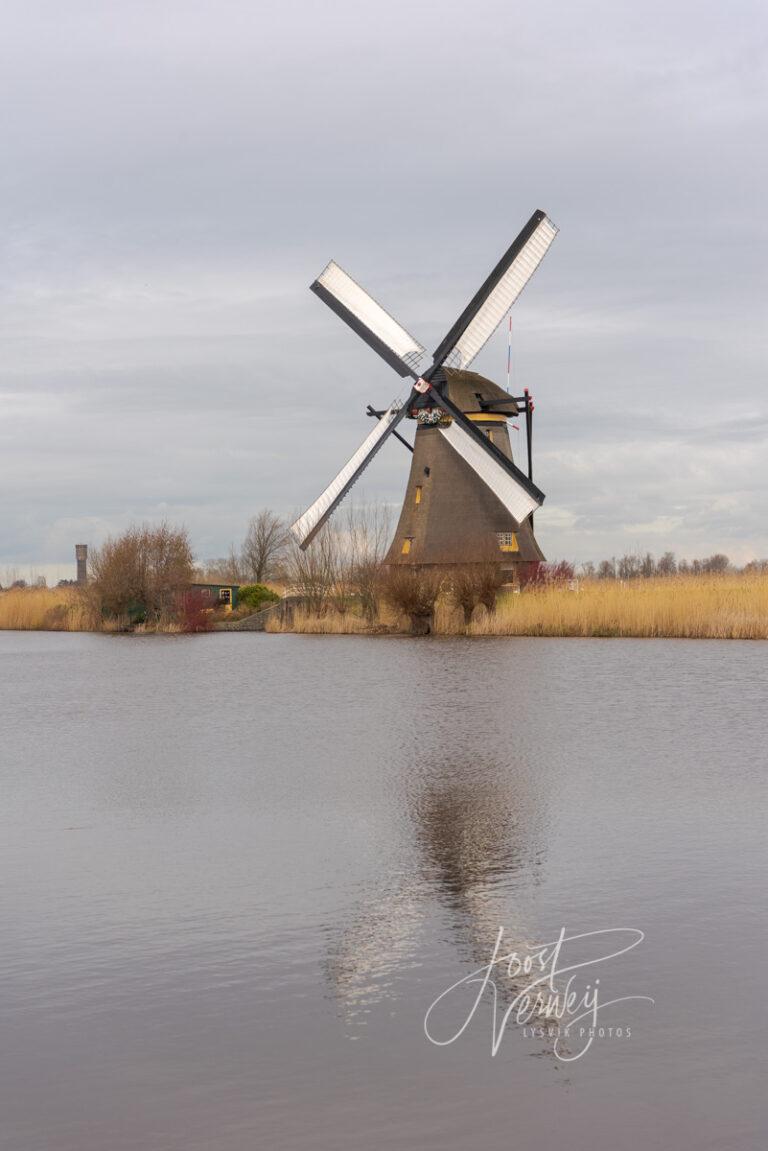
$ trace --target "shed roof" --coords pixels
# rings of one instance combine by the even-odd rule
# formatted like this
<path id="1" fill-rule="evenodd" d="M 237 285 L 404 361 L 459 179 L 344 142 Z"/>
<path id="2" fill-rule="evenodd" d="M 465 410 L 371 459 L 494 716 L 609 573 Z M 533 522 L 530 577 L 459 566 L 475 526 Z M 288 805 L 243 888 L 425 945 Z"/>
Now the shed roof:
<path id="1" fill-rule="evenodd" d="M 242 585 L 225 581 L 218 581 L 216 582 L 193 582 L 188 586 L 195 588 L 207 588 L 211 589 L 224 587 L 228 588 L 239 589 Z"/>

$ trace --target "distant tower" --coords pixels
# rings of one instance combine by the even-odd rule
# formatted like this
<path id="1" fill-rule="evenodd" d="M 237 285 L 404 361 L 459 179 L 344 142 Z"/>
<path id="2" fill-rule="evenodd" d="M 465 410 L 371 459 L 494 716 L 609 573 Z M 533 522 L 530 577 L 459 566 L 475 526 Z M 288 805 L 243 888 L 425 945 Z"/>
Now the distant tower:
<path id="1" fill-rule="evenodd" d="M 85 585 L 87 582 L 87 560 L 88 548 L 87 544 L 76 544 L 75 548 L 77 572 L 76 581 L 77 585 Z"/>

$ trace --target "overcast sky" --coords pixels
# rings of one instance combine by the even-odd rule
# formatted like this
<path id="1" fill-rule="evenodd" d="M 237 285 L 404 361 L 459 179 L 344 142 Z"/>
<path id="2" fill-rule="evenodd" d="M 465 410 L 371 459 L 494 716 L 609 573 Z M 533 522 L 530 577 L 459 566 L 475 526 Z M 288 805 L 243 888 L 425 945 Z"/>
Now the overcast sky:
<path id="1" fill-rule="evenodd" d="M 13 568 L 68 575 L 75 541 L 94 543 L 138 520 L 186 523 L 199 558 L 217 556 L 242 539 L 249 516 L 266 505 L 288 516 L 311 502 L 370 430 L 365 404 L 385 405 L 401 387 L 396 375 L 306 289 L 330 257 L 347 269 L 432 350 L 535 207 L 545 209 L 562 231 L 514 310 L 514 390 L 528 386 L 536 399 L 536 481 L 548 495 L 536 528 L 548 557 L 584 560 L 640 548 L 692 556 L 724 551 L 739 561 L 768 554 L 766 343 L 767 32 L 765 1 L 649 0 L 376 2 L 99 0 L 5 3 L 0 32 L 1 145 L 0 577 Z M 356 488 L 356 498 L 400 503 L 410 458 L 391 440 Z M 505 384 L 507 335 L 499 331 L 473 366 Z"/>

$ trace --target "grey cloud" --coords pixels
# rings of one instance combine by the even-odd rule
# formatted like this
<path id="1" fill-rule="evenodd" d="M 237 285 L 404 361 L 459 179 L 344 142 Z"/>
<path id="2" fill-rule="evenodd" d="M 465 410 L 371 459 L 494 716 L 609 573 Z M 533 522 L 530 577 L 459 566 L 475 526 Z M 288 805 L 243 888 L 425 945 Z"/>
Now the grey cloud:
<path id="1" fill-rule="evenodd" d="M 368 4 L 295 2 L 93 5 L 74 1 L 65 12 L 54 2 L 20 5 L 6 18 L 0 60 L 3 124 L 0 423 L 0 564 L 69 561 L 69 533 L 97 538 L 131 520 L 161 515 L 188 521 L 200 554 L 222 553 L 259 505 L 289 512 L 309 502 L 366 433 L 365 404 L 392 398 L 399 381 L 305 290 L 332 255 L 432 348 L 534 206 L 546 208 L 562 234 L 514 313 L 515 382 L 536 394 L 537 477 L 549 495 L 538 526 L 547 553 L 587 558 L 637 545 L 768 553 L 765 529 L 765 265 L 766 14 L 760 3 L 718 5 L 547 0 L 529 8 L 488 0 L 471 5 L 393 2 Z M 394 503 L 403 489 L 407 459 L 389 447 L 365 475 L 366 492 Z M 506 348 L 501 333 L 477 361 L 477 368 L 503 381 Z"/>

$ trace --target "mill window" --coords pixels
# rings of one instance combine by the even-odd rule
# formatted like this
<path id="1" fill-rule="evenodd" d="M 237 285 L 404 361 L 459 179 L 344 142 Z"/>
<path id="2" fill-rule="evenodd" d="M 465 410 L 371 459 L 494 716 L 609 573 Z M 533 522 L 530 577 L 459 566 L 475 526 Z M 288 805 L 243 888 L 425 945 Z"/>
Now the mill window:
<path id="1" fill-rule="evenodd" d="M 512 532 L 498 532 L 497 537 L 500 550 L 504 552 L 517 552 L 519 548 L 516 534 Z"/>
<path id="2" fill-rule="evenodd" d="M 415 497 L 414 501 L 416 505 L 420 504 L 422 497 L 422 486 L 416 486 L 415 491 Z"/>
<path id="3" fill-rule="evenodd" d="M 406 555 L 410 553 L 413 540 L 413 537 L 406 537 L 403 541 L 401 550 L 401 554 Z"/>

